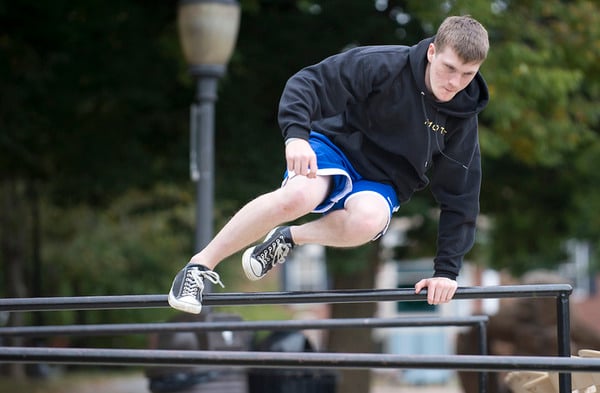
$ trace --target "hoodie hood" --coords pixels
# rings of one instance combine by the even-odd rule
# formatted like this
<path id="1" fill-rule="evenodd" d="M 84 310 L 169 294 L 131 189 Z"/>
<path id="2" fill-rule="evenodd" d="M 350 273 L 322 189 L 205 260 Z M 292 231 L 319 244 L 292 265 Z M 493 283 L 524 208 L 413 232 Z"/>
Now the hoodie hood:
<path id="1" fill-rule="evenodd" d="M 429 44 L 434 41 L 434 36 L 423 40 L 410 48 L 409 55 L 409 60 L 415 84 L 428 102 L 435 107 L 442 113 L 449 116 L 461 118 L 467 118 L 479 113 L 485 108 L 489 100 L 489 94 L 486 82 L 480 72 L 478 72 L 472 82 L 464 89 L 457 93 L 453 99 L 447 102 L 440 102 L 436 100 L 432 93 L 427 90 L 425 83 L 425 72 L 428 61 L 427 58 L 427 51 Z"/>

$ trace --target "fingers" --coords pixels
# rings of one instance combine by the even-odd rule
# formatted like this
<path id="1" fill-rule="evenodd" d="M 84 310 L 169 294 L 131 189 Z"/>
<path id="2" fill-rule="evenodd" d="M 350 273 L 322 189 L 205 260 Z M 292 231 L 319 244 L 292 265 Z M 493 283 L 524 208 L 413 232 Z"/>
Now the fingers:
<path id="1" fill-rule="evenodd" d="M 315 153 L 307 141 L 299 139 L 289 143 L 286 147 L 286 163 L 288 172 L 292 172 L 297 175 L 307 176 L 310 178 L 315 178 L 317 171 L 317 161 Z"/>
<path id="2" fill-rule="evenodd" d="M 427 287 L 427 280 L 425 279 L 423 279 L 421 280 L 415 284 L 415 293 L 418 294 L 419 294 L 422 289 Z"/>
<path id="3" fill-rule="evenodd" d="M 316 178 L 317 170 L 318 170 L 316 156 L 313 151 L 313 154 L 310 159 L 309 161 L 308 170 L 309 170 L 308 177 L 311 178 Z"/>
<path id="4" fill-rule="evenodd" d="M 427 300 L 428 304 L 435 305 L 449 302 L 453 297 L 456 291 L 457 287 L 456 281 L 440 277 L 433 277 L 435 278 L 424 279 L 415 284 L 415 293 L 419 293 L 423 288 L 427 287 Z"/>

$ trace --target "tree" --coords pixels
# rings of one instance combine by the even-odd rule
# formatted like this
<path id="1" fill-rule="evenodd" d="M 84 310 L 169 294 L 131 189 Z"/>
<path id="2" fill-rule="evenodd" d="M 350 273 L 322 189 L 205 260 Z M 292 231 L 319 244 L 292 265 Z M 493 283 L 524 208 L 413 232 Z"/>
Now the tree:
<path id="1" fill-rule="evenodd" d="M 97 212 L 110 204 L 111 200 L 131 188 L 147 188 L 168 176 L 173 182 L 185 177 L 186 145 L 185 119 L 186 99 L 175 76 L 182 66 L 178 61 L 178 46 L 174 30 L 174 6 L 164 2 L 124 2 L 112 4 L 96 1 L 73 3 L 66 1 L 27 3 L 1 0 L 0 5 L 0 21 L 3 27 L 0 40 L 0 198 L 4 202 L 0 214 L 3 236 L 0 274 L 5 284 L 2 289 L 3 296 L 69 295 L 71 292 L 48 292 L 68 288 L 40 278 L 47 278 L 40 270 L 49 273 L 69 260 L 64 253 L 73 250 L 67 241 L 57 265 L 51 265 L 47 258 L 53 247 L 51 233 L 40 229 L 62 226 L 86 231 L 91 229 L 82 225 L 82 217 L 71 213 L 83 210 L 80 205 Z M 59 280 L 71 283 L 78 266 L 87 266 L 77 257 Z M 40 222 L 39 217 L 49 218 L 53 209 L 64 209 L 57 222 Z M 23 324 L 20 313 L 12 313 L 10 324 Z"/>
<path id="2" fill-rule="evenodd" d="M 595 170 L 592 165 L 598 150 L 599 111 L 597 105 L 599 90 L 598 66 L 595 60 L 598 54 L 598 5 L 589 1 L 473 1 L 440 2 L 432 1 L 406 2 L 406 11 L 426 25 L 435 25 L 448 14 L 471 14 L 483 23 L 489 31 L 491 44 L 489 56 L 481 69 L 490 87 L 490 103 L 480 116 L 480 137 L 483 162 L 483 180 L 480 210 L 493 222 L 485 249 L 476 246 L 470 256 L 482 263 L 519 275 L 533 268 L 551 267 L 565 260 L 563 245 L 567 239 L 576 236 L 598 244 L 597 233 L 594 229 L 596 198 Z M 426 224 L 415 232 L 414 244 L 431 244 L 435 231 L 424 206 L 434 206 L 428 195 L 420 195 L 413 199 L 414 213 L 422 215 Z M 409 212 L 413 207 L 406 206 L 404 211 Z M 418 248 L 407 252 L 423 252 Z"/>
<path id="3" fill-rule="evenodd" d="M 588 1 L 556 1 L 540 3 L 531 1 L 504 3 L 505 7 L 497 12 L 497 18 L 489 21 L 492 34 L 492 51 L 485 69 L 492 94 L 490 106 L 483 114 L 482 145 L 484 152 L 486 171 L 482 201 L 484 212 L 491 215 L 493 219 L 491 264 L 520 274 L 534 267 L 549 267 L 563 261 L 562 243 L 569 238 L 581 235 L 570 222 L 589 219 L 589 210 L 577 218 L 573 200 L 582 183 L 578 182 L 579 176 L 588 177 L 577 166 L 578 156 L 587 151 L 586 156 L 597 147 L 599 119 L 597 106 L 598 90 L 597 64 L 593 59 L 598 50 L 592 43 L 598 40 L 597 16 L 598 6 Z"/>
<path id="4" fill-rule="evenodd" d="M 2 1 L 0 5 L 0 17 L 3 27 L 0 85 L 0 181 L 15 184 L 39 183 L 42 197 L 58 205 L 70 206 L 85 202 L 100 207 L 112 198 L 131 187 L 152 185 L 159 177 L 168 176 L 175 180 L 185 177 L 186 133 L 179 130 L 185 129 L 185 96 L 177 91 L 177 79 L 158 77 L 168 73 L 176 77 L 179 65 L 173 53 L 179 50 L 173 32 L 174 9 L 163 1 L 142 6 L 133 1 L 107 6 L 101 2 L 91 1 L 75 4 L 64 1 L 48 3 L 18 3 Z"/>

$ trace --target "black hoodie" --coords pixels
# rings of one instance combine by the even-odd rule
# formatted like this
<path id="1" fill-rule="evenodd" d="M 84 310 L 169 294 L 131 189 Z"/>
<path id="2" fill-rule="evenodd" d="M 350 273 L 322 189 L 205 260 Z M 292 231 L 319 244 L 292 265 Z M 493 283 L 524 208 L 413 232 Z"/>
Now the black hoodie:
<path id="1" fill-rule="evenodd" d="M 401 203 L 408 201 L 414 191 L 422 189 L 431 183 L 431 190 L 441 208 L 434 276 L 455 279 L 459 272 L 463 258 L 473 245 L 476 219 L 479 211 L 479 195 L 481 176 L 477 115 L 488 103 L 488 90 L 483 77 L 478 73 L 471 83 L 447 103 L 437 102 L 425 85 L 426 51 L 433 38 L 429 38 L 413 46 L 380 46 L 358 47 L 328 58 L 317 64 L 304 68 L 288 80 L 280 101 L 278 121 L 285 139 L 294 138 L 308 139 L 310 130 L 316 130 L 327 136 L 342 150 L 358 172 L 365 178 L 393 185 Z"/>

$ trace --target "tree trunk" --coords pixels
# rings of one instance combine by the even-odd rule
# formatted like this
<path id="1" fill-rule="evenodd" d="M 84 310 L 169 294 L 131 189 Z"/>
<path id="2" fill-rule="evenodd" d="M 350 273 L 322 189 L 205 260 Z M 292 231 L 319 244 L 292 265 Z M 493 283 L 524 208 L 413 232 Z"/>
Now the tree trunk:
<path id="1" fill-rule="evenodd" d="M 8 298 L 17 297 L 26 297 L 26 287 L 24 277 L 26 258 L 25 248 L 27 223 L 24 206 L 25 196 L 24 188 L 15 179 L 8 179 L 0 183 L 0 254 L 3 265 L 4 279 L 4 296 Z M 24 364 L 7 364 L 5 370 L 10 377 L 20 379 L 25 378 L 25 369 Z M 9 315 L 7 326 L 21 326 L 23 322 L 23 313 L 16 312 Z M 24 339 L 16 337 L 6 339 L 7 346 L 17 346 L 22 345 Z"/>
<path id="2" fill-rule="evenodd" d="M 332 271 L 334 289 L 372 289 L 375 285 L 375 274 L 379 262 L 378 255 L 378 241 L 357 249 L 328 249 L 328 264 Z M 330 352 L 346 353 L 350 352 L 361 353 L 374 353 L 377 349 L 371 334 L 371 329 L 359 328 L 336 330 L 336 334 L 329 335 L 328 348 Z M 337 392 L 352 393 L 368 393 L 371 385 L 371 370 L 341 370 L 339 374 Z M 332 318 L 368 318 L 374 316 L 376 309 L 376 303 L 366 302 L 354 304 L 349 303 L 333 304 L 331 310 Z"/>

